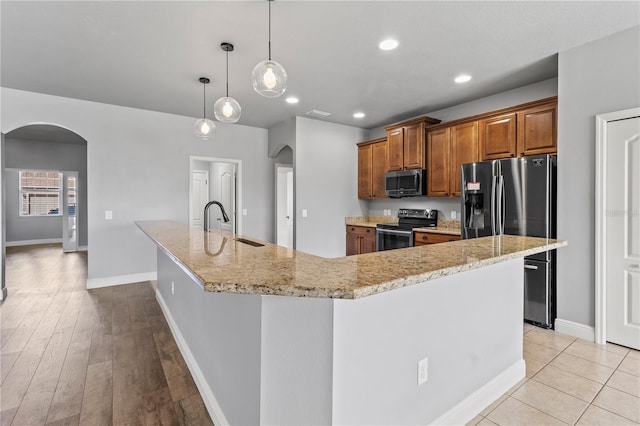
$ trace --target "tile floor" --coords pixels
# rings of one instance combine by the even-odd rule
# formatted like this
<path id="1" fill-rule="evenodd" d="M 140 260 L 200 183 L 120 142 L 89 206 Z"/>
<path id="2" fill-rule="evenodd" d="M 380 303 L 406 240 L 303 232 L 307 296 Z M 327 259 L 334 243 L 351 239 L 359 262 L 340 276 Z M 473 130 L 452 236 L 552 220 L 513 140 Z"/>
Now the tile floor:
<path id="1" fill-rule="evenodd" d="M 601 345 L 524 324 L 524 358 L 527 366 L 526 377 L 472 420 L 468 425 L 640 425 L 640 352 L 612 344 Z"/>

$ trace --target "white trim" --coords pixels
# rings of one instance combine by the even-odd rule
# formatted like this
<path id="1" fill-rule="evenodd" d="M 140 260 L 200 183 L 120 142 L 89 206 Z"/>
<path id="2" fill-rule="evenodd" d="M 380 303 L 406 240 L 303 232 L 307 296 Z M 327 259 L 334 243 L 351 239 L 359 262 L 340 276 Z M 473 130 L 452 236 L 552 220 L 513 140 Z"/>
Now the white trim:
<path id="1" fill-rule="evenodd" d="M 77 252 L 78 251 L 88 251 L 88 246 L 78 246 Z"/>
<path id="2" fill-rule="evenodd" d="M 488 406 L 509 390 L 525 377 L 526 371 L 525 361 L 521 359 L 506 369 L 493 379 L 442 415 L 430 423 L 433 425 L 459 425 L 466 424 L 481 412 Z"/>
<path id="3" fill-rule="evenodd" d="M 554 327 L 556 332 L 569 335 L 575 337 L 593 342 L 595 339 L 595 329 L 594 327 L 571 321 L 562 319 L 556 318 Z"/>
<path id="4" fill-rule="evenodd" d="M 193 192 L 191 174 L 194 169 L 193 166 L 193 161 L 200 161 L 226 163 L 230 163 L 235 165 L 236 178 L 235 187 L 236 192 L 235 197 L 235 213 L 235 221 L 236 227 L 235 234 L 242 235 L 242 199 L 242 160 L 200 156 L 189 156 L 189 198 L 188 219 L 186 223 L 191 223 L 192 211 L 191 212 L 192 196 L 192 190 Z"/>
<path id="5" fill-rule="evenodd" d="M 157 280 L 157 272 L 151 272 L 141 273 L 107 277 L 87 279 L 86 289 L 90 289 L 113 286 L 117 285 L 135 283 L 140 282 Z"/>
<path id="6" fill-rule="evenodd" d="M 604 250 L 604 243 L 606 239 L 605 212 L 606 200 L 605 183 L 606 171 L 606 154 L 605 145 L 607 141 L 607 126 L 609 122 L 631 118 L 640 116 L 640 107 L 603 114 L 596 115 L 596 153 L 595 202 L 595 316 L 594 339 L 597 344 L 606 344 L 606 258 Z"/>
<path id="7" fill-rule="evenodd" d="M 51 239 L 42 239 L 30 240 L 10 241 L 6 241 L 6 247 L 26 246 L 29 245 L 53 244 L 62 244 L 62 238 L 53 238 Z"/>
<path id="8" fill-rule="evenodd" d="M 215 425 L 230 425 L 224 414 L 212 390 L 206 380 L 186 341 L 181 333 L 177 324 L 173 318 L 167 305 L 158 289 L 156 289 L 156 297 L 178 346 L 192 375 L 198 389 L 202 397 L 203 401 L 212 420 Z"/>

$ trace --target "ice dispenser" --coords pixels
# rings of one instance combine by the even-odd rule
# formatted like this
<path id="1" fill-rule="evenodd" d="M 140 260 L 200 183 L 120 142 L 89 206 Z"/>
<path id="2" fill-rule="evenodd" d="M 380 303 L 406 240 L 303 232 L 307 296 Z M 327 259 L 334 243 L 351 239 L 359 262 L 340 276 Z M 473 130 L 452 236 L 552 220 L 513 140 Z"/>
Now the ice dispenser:
<path id="1" fill-rule="evenodd" d="M 481 229 L 485 227 L 484 220 L 484 193 L 467 193 L 465 196 L 465 213 L 464 217 L 466 221 L 465 226 L 466 228 L 477 229 Z"/>

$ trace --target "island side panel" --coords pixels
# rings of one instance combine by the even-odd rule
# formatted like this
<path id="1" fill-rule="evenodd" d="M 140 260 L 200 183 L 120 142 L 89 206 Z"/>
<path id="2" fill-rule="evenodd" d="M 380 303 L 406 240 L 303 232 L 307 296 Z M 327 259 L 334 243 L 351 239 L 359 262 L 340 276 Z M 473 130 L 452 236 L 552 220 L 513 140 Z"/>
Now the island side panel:
<path id="1" fill-rule="evenodd" d="M 260 424 L 273 425 L 316 425 L 331 424 L 333 339 L 333 299 L 278 296 L 262 296 L 262 360 L 261 383 L 261 407 Z"/>
<path id="2" fill-rule="evenodd" d="M 261 303 L 260 296 L 206 292 L 162 251 L 158 248 L 158 289 L 159 295 L 179 330 L 181 337 L 188 347 L 215 401 L 213 406 L 218 405 L 225 419 L 231 424 L 258 424 L 260 419 L 260 341 Z M 212 412 L 212 403 L 207 406 L 214 421 L 220 423 L 220 413 Z M 206 403 L 209 393 L 200 389 Z M 174 295 L 171 291 L 172 280 L 174 284 Z"/>
<path id="3" fill-rule="evenodd" d="M 517 259 L 450 276 L 358 300 L 335 300 L 334 309 L 333 424 L 426 424 L 438 418 L 502 373 L 509 378 L 495 396 L 507 390 L 525 375 L 522 355 L 523 299 L 523 259 Z M 428 356 L 428 381 L 419 387 L 417 383 L 418 361 Z M 466 411 L 481 411 L 492 400 L 486 401 L 485 391 L 485 399 Z"/>

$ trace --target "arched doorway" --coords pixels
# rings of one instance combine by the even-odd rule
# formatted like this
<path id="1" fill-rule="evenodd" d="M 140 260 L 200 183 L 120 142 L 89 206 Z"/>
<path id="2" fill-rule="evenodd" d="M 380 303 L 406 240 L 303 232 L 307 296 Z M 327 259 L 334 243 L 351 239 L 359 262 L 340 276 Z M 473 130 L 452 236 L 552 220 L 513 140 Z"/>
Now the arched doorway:
<path id="1" fill-rule="evenodd" d="M 61 243 L 65 251 L 88 250 L 87 205 L 87 141 L 76 133 L 60 126 L 48 124 L 33 124 L 20 127 L 2 135 L 2 179 L 3 201 L 1 220 L 3 229 L 2 265 L 4 269 L 6 247 L 54 243 Z M 2 273 L 3 295 L 5 295 L 5 277 Z"/>

